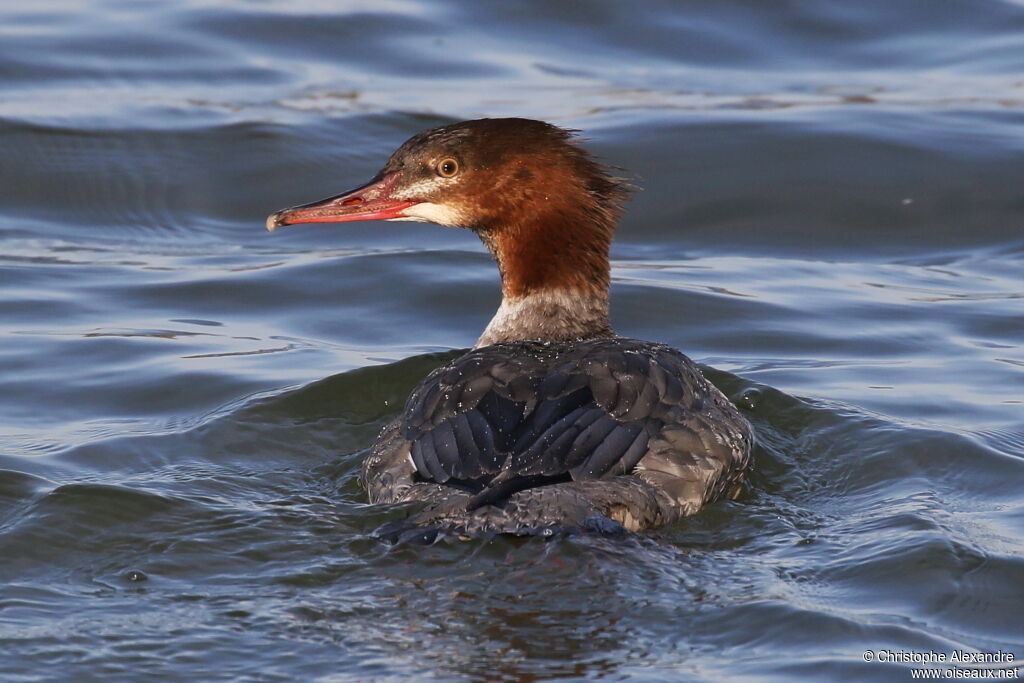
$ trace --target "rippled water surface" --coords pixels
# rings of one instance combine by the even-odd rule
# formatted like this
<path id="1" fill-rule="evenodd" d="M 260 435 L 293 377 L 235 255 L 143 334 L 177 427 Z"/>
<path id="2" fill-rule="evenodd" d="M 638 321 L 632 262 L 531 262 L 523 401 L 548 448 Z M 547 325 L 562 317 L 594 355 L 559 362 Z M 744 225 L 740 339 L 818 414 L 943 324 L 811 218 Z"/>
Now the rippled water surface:
<path id="1" fill-rule="evenodd" d="M 1024 652 L 1024 4 L 1007 0 L 754 2 L 215 2 L 66 1 L 0 4 L 0 680 L 219 680 L 265 681 L 634 679 L 639 680 L 909 680 L 914 664 L 864 662 L 863 652 Z M 361 455 L 419 378 L 475 340 L 499 301 L 496 270 L 471 233 L 428 225 L 369 223 L 262 231 L 268 212 L 347 189 L 369 178 L 399 142 L 425 128 L 473 116 L 538 117 L 585 131 L 591 150 L 628 171 L 638 187 L 613 249 L 613 322 L 620 332 L 681 347 L 749 415 L 759 437 L 756 468 L 742 500 L 717 504 L 675 526 L 625 538 L 446 540 L 427 547 L 386 546 L 368 534 L 405 510 L 367 505 L 354 477 Z"/>

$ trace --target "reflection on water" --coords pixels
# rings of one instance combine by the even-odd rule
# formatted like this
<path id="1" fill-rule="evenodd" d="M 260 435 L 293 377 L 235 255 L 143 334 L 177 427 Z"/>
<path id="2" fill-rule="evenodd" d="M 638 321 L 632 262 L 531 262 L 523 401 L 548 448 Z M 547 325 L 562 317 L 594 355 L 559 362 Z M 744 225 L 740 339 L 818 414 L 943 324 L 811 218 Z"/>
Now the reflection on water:
<path id="1" fill-rule="evenodd" d="M 309 680 L 631 678 L 646 680 L 903 680 L 912 666 L 863 661 L 864 650 L 1024 652 L 1017 605 L 1021 603 L 1024 418 L 1024 294 L 1021 184 L 1024 5 L 1008 2 L 884 3 L 634 3 L 284 2 L 127 5 L 95 0 L 0 8 L 0 186 L 0 622 L 3 680 Z M 269 210 L 352 187 L 376 171 L 398 143 L 426 127 L 480 115 L 537 117 L 584 131 L 590 147 L 638 185 L 613 250 L 613 323 L 626 335 L 671 343 L 691 355 L 754 422 L 759 442 L 756 469 L 742 500 L 718 504 L 681 524 L 628 538 L 446 540 L 429 547 L 385 547 L 367 534 L 406 510 L 367 505 L 354 476 L 364 450 L 421 377 L 474 341 L 499 301 L 495 268 L 470 232 L 402 223 L 261 230 Z"/>

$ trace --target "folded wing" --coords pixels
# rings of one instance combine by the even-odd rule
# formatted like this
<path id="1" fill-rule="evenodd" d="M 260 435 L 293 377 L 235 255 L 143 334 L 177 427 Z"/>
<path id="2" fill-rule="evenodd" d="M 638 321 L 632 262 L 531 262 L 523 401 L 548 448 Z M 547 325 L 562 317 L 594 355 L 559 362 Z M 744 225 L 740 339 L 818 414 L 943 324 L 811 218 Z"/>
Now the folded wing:
<path id="1" fill-rule="evenodd" d="M 409 398 L 400 428 L 419 479 L 463 488 L 475 494 L 469 508 L 497 502 L 519 490 L 561 481 L 587 481 L 632 473 L 646 456 L 663 469 L 669 461 L 681 472 L 708 459 L 733 457 L 735 434 L 717 438 L 706 434 L 705 425 L 719 422 L 718 411 L 733 409 L 708 399 L 716 394 L 690 360 L 669 347 L 615 337 L 568 345 L 532 343 L 501 344 L 475 350 L 430 375 Z"/>

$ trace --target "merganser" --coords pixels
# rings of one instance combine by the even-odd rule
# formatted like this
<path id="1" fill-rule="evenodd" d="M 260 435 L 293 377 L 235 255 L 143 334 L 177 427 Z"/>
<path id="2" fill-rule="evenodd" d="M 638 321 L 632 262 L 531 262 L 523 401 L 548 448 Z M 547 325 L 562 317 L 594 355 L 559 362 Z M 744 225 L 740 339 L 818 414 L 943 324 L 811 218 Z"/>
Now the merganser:
<path id="1" fill-rule="evenodd" d="M 426 505 L 396 528 L 460 534 L 548 535 L 564 529 L 616 532 L 645 529 L 671 523 L 713 501 L 738 494 L 750 461 L 753 438 L 751 426 L 690 359 L 670 346 L 616 336 L 609 324 L 610 245 L 627 187 L 579 145 L 572 132 L 541 121 L 509 118 L 464 121 L 422 132 L 402 144 L 372 181 L 353 191 L 271 214 L 266 229 L 292 224 L 375 220 L 428 222 L 474 230 L 497 262 L 502 284 L 502 303 L 471 351 L 430 374 L 410 395 L 401 414 L 385 427 L 363 462 L 361 477 L 371 503 L 421 502 Z"/>

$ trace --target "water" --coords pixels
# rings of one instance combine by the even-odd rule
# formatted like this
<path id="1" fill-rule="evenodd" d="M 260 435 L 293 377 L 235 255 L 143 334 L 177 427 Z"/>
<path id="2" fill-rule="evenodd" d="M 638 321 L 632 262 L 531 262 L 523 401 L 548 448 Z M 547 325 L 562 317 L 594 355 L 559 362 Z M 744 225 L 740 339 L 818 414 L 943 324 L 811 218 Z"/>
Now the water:
<path id="1" fill-rule="evenodd" d="M 68 2 L 0 6 L 0 558 L 0 677 L 5 681 L 63 680 L 646 680 L 909 680 L 912 664 L 864 662 L 863 652 L 1008 651 L 1024 659 L 1024 283 L 1024 4 L 998 0 L 780 3 L 315 2 Z M 425 225 L 376 223 L 261 231 L 266 213 L 353 187 L 370 177 L 398 143 L 423 128 L 481 115 L 524 115 L 584 130 L 595 153 L 628 170 L 638 187 L 614 247 L 613 322 L 622 334 L 672 343 L 705 365 L 709 377 L 744 408 L 758 433 L 757 465 L 746 495 L 671 527 L 623 539 L 451 541 L 428 547 L 386 547 L 367 534 L 405 511 L 368 506 L 354 476 L 363 451 L 419 378 L 477 337 L 499 301 L 495 269 L 471 233 Z"/>

